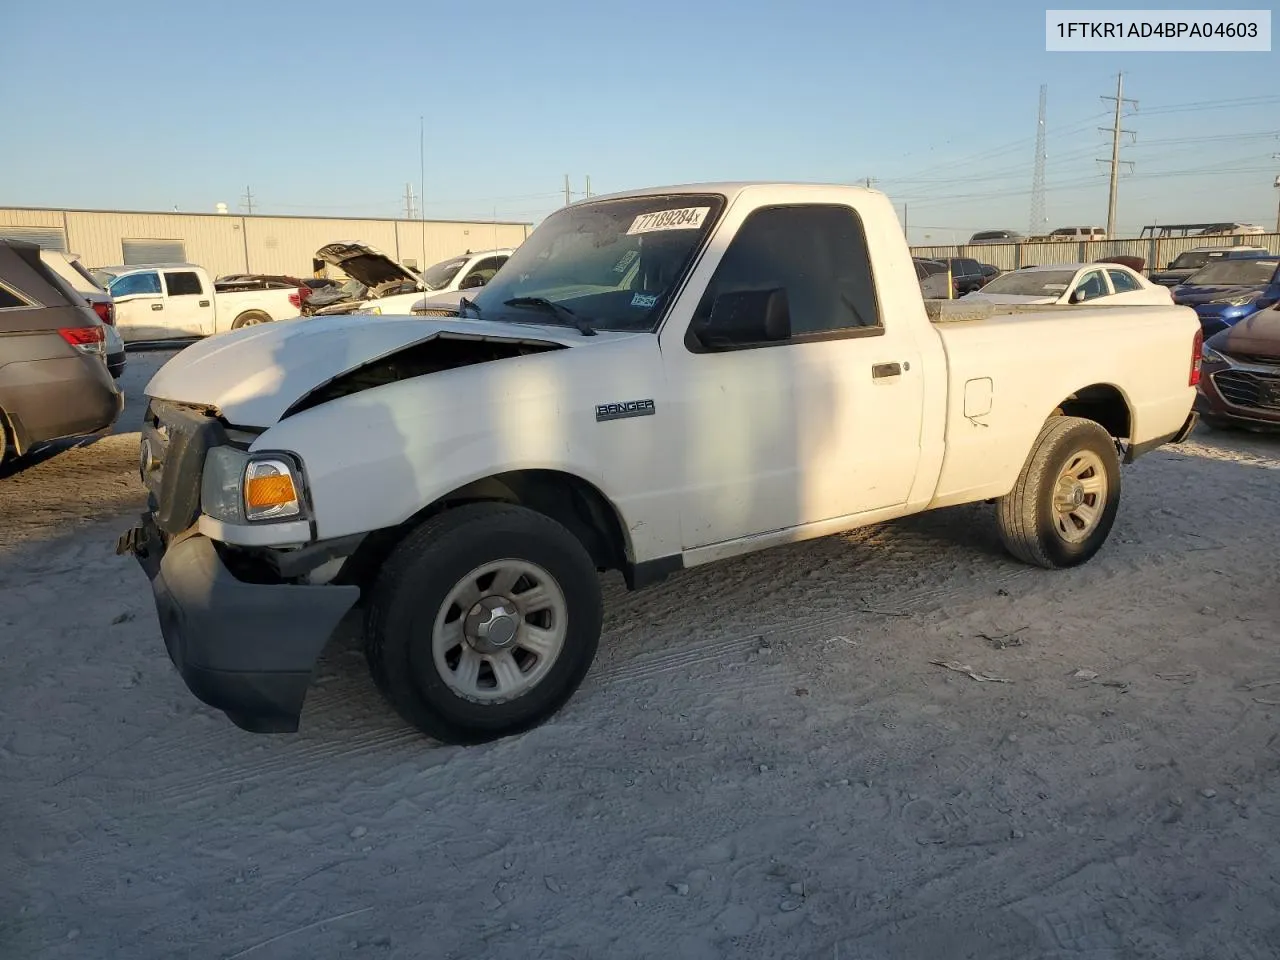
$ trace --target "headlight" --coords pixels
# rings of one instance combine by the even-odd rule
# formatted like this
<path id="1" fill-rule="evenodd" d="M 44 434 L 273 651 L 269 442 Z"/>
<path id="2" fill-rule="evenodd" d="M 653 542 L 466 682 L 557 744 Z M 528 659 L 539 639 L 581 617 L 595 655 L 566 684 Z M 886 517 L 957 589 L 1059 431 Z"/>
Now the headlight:
<path id="1" fill-rule="evenodd" d="M 1229 363 L 1228 359 L 1222 354 L 1210 347 L 1204 346 L 1202 349 L 1202 360 L 1205 362 L 1219 364 L 1225 364 Z"/>
<path id="2" fill-rule="evenodd" d="M 1225 304 L 1235 306 L 1242 306 L 1247 305 L 1253 302 L 1258 298 L 1258 293 L 1230 297 L 1220 298 L 1209 301 L 1214 304 Z"/>
<path id="3" fill-rule="evenodd" d="M 222 446 L 211 449 L 207 455 L 201 488 L 201 508 L 204 513 L 223 522 L 236 524 L 287 519 L 302 516 L 300 468 L 292 459 L 281 454 L 249 454 L 231 447 Z"/>

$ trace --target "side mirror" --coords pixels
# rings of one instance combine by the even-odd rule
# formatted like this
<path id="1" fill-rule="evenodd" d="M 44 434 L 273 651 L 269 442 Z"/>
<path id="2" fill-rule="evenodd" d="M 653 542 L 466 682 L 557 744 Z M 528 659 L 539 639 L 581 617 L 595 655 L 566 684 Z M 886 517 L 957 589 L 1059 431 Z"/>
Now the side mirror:
<path id="1" fill-rule="evenodd" d="M 463 280 L 459 286 L 459 289 L 474 289 L 485 286 L 486 281 L 482 274 L 471 274 Z"/>
<path id="2" fill-rule="evenodd" d="M 1078 288 L 1072 292 L 1069 299 L 1072 304 L 1081 303 L 1086 299 L 1086 291 L 1080 288 Z"/>
<path id="3" fill-rule="evenodd" d="M 710 314 L 693 322 L 692 333 L 703 346 L 712 350 L 726 349 L 788 341 L 791 337 L 791 321 L 786 290 L 781 288 L 766 290 L 740 291 L 722 294 L 714 300 Z"/>

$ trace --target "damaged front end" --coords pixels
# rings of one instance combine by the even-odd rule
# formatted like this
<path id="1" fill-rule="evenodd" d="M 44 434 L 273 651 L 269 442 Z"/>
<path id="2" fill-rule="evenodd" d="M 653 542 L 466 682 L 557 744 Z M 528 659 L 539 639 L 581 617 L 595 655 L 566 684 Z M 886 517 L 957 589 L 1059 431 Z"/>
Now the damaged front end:
<path id="1" fill-rule="evenodd" d="M 381 386 L 451 369 L 541 353 L 564 348 L 561 344 L 538 340 L 519 340 L 465 336 L 453 333 L 442 333 L 389 355 L 375 359 L 345 372 L 318 386 L 303 396 L 285 411 L 283 419 L 331 401 Z"/>

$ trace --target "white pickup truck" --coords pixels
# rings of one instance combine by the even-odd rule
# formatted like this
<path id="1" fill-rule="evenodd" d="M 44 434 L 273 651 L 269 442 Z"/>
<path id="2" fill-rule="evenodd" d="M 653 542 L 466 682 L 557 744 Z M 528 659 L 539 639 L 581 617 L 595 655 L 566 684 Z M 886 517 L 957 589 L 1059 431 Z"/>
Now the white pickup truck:
<path id="1" fill-rule="evenodd" d="M 115 323 L 125 343 L 202 337 L 276 320 L 298 316 L 301 297 L 306 295 L 299 289 L 284 287 L 273 289 L 252 288 L 237 291 L 236 284 L 216 285 L 203 268 L 192 264 L 154 264 L 103 267 L 92 271 L 94 277 L 107 288 L 115 304 Z"/>
<path id="2" fill-rule="evenodd" d="M 1086 562 L 1105 542 L 1120 506 L 1121 464 L 1190 432 L 1201 345 L 1196 314 L 1182 306 L 1032 307 L 924 301 L 891 203 L 879 192 L 843 186 L 730 184 L 657 189 L 584 201 L 551 214 L 456 318 L 330 316 L 258 327 L 187 348 L 150 381 L 140 460 L 151 507 L 116 547 L 136 556 L 151 580 L 167 650 L 193 693 L 250 731 L 295 731 L 314 663 L 338 622 L 359 603 L 366 617 L 367 660 L 379 688 L 407 721 L 444 742 L 479 742 L 525 729 L 551 716 L 574 692 L 594 659 L 603 619 L 599 570 L 619 569 L 634 589 L 686 567 L 955 504 L 995 500 L 995 522 L 1014 558 L 1053 569 Z"/>

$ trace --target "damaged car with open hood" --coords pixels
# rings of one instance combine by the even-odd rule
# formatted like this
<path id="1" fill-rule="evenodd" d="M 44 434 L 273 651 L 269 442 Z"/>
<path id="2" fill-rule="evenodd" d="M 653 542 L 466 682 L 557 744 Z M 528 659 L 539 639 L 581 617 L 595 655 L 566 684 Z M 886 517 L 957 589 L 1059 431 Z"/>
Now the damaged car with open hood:
<path id="1" fill-rule="evenodd" d="M 1084 564 L 1104 546 L 1120 507 L 1121 465 L 1190 433 L 1202 337 L 1194 311 L 1170 303 L 1060 306 L 924 301 L 895 211 L 883 192 L 839 185 L 730 183 L 659 188 L 580 201 L 548 216 L 488 283 L 458 300 L 456 316 L 320 316 L 248 328 L 195 344 L 171 359 L 147 385 L 139 461 L 149 507 L 116 548 L 135 557 L 151 582 L 164 647 L 192 693 L 249 731 L 297 730 L 314 665 L 340 620 L 360 612 L 368 667 L 379 689 L 404 720 L 443 742 L 476 743 L 522 731 L 551 717 L 573 695 L 593 662 L 602 629 L 601 571 L 618 571 L 632 590 L 701 564 L 951 505 L 996 501 L 993 522 L 1012 557 L 1048 569 Z M 1064 360 L 1056 342 L 1083 344 Z"/>

